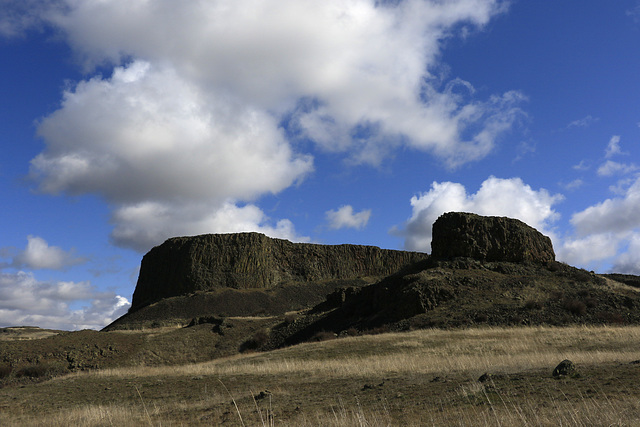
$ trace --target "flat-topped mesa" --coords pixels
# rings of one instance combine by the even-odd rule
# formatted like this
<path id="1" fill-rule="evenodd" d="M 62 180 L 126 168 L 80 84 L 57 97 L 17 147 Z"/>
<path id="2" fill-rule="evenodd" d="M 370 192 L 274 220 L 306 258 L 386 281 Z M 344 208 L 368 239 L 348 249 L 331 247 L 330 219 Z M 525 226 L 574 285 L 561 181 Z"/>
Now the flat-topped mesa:
<path id="1" fill-rule="evenodd" d="M 527 262 L 542 263 L 556 260 L 551 239 L 519 220 L 505 217 L 483 216 L 470 213 L 450 212 L 444 214 L 437 219 L 433 225 L 432 238 L 432 254 L 433 258 L 448 259 L 459 257 L 467 257 L 484 261 Z"/>
<path id="2" fill-rule="evenodd" d="M 286 240 L 270 238 L 260 233 L 238 233 L 234 234 L 213 234 L 189 237 L 172 238 L 148 252 L 143 258 L 138 281 L 133 297 L 131 311 L 169 297 L 222 288 L 249 289 L 269 289 L 281 284 L 389 275 L 412 263 L 428 258 L 428 254 L 412 252 L 382 249 L 372 246 L 348 245 L 327 245 L 295 243 Z"/>

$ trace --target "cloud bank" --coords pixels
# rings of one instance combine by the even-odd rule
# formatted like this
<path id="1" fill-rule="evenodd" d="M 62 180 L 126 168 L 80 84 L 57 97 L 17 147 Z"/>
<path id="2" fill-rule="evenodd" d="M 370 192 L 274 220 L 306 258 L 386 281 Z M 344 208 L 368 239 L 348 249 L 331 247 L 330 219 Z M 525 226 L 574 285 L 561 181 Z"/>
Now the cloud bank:
<path id="1" fill-rule="evenodd" d="M 441 78 L 440 52 L 446 39 L 479 30 L 506 8 L 507 2 L 498 0 L 405 1 L 343 0 L 246 0 L 199 2 L 105 0 L 96 2 L 30 0 L 28 10 L 15 0 L 5 0 L 9 18 L 0 18 L 3 35 L 14 34 L 34 25 L 48 25 L 65 39 L 89 73 L 98 66 L 114 69 L 109 76 L 96 75 L 67 87 L 59 109 L 41 120 L 38 131 L 47 148 L 32 160 L 30 174 L 42 193 L 98 194 L 112 206 L 113 242 L 143 251 L 182 228 L 193 233 L 234 231 L 238 229 L 297 236 L 290 221 L 267 218 L 253 203 L 262 195 L 277 193 L 304 180 L 314 169 L 313 157 L 324 152 L 340 153 L 351 162 L 378 165 L 398 147 L 431 153 L 451 168 L 483 158 L 524 115 L 520 108 L 525 96 L 514 91 L 479 99 L 469 82 Z M 233 208 L 240 213 L 240 222 L 230 224 L 222 218 Z"/>
<path id="2" fill-rule="evenodd" d="M 0 273 L 0 326 L 46 326 L 46 328 L 67 330 L 90 329 L 100 329 L 126 313 L 130 305 L 128 299 L 110 292 L 99 292 L 88 282 L 44 282 L 37 280 L 32 273 L 20 271 L 16 273 Z"/>

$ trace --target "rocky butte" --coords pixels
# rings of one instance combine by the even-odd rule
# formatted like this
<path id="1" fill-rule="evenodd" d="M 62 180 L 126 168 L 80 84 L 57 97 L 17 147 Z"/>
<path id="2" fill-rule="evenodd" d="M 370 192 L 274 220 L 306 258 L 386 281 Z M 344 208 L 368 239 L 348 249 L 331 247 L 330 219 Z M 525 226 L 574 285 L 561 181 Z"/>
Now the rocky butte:
<path id="1" fill-rule="evenodd" d="M 556 260 L 551 239 L 519 220 L 506 217 L 482 216 L 470 213 L 450 212 L 442 215 L 433 223 L 432 234 L 432 257 L 442 259 L 450 259 L 458 257 L 472 258 L 480 261 L 517 262 L 526 262 L 543 263 Z"/>
<path id="2" fill-rule="evenodd" d="M 172 238 L 154 248 L 143 257 L 138 282 L 133 296 L 131 312 L 166 298 L 222 288 L 267 290 L 281 285 L 328 280 L 337 280 L 372 276 L 383 277 L 398 271 L 405 266 L 428 257 L 423 253 L 381 249 L 373 246 L 349 245 L 325 245 L 291 242 L 286 240 L 270 238 L 260 233 L 239 233 L 235 234 L 214 234 Z"/>

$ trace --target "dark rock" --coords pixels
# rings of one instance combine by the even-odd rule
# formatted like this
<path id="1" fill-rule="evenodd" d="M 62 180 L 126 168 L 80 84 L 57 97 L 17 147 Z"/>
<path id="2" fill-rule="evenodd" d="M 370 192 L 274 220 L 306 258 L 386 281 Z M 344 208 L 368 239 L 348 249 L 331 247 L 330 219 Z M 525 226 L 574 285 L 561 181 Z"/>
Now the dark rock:
<path id="1" fill-rule="evenodd" d="M 550 239 L 520 220 L 503 217 L 487 217 L 469 213 L 450 212 L 444 214 L 437 219 L 433 225 L 432 242 L 432 257 L 442 259 L 451 259 L 457 257 L 466 257 L 483 261 L 526 262 L 545 263 L 555 260 L 555 254 Z"/>
<path id="2" fill-rule="evenodd" d="M 483 383 L 484 383 L 490 380 L 492 376 L 488 373 L 485 373 L 478 378 L 478 382 Z"/>
<path id="3" fill-rule="evenodd" d="M 271 289 L 284 284 L 375 276 L 385 276 L 395 272 L 407 265 L 428 258 L 426 254 L 406 251 L 386 250 L 371 246 L 347 245 L 327 245 L 295 243 L 280 239 L 274 239 L 258 233 L 239 233 L 235 234 L 216 234 L 173 238 L 154 248 L 144 256 L 137 285 L 133 296 L 131 312 L 165 298 L 224 288 L 245 289 Z"/>
<path id="4" fill-rule="evenodd" d="M 557 365 L 553 371 L 552 376 L 557 377 L 571 375 L 575 372 L 576 368 L 573 362 L 567 359 L 565 359 Z"/>

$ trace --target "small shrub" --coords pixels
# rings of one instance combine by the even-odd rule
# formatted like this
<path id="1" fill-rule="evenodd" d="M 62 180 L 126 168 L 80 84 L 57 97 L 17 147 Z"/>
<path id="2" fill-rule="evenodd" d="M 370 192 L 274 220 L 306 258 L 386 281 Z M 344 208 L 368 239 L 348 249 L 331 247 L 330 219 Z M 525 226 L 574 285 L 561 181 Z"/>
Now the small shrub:
<path id="1" fill-rule="evenodd" d="M 594 308 L 597 306 L 598 302 L 596 298 L 591 297 L 584 299 L 584 302 L 587 308 Z"/>
<path id="2" fill-rule="evenodd" d="M 488 315 L 485 313 L 478 313 L 475 317 L 476 324 L 477 323 L 484 323 L 488 321 Z"/>
<path id="3" fill-rule="evenodd" d="M 539 310 L 543 308 L 543 304 L 541 302 L 533 300 L 527 300 L 524 305 L 524 308 L 528 310 Z"/>
<path id="4" fill-rule="evenodd" d="M 357 336 L 360 334 L 358 330 L 354 327 L 350 327 L 345 331 L 345 335 L 350 336 Z"/>
<path id="5" fill-rule="evenodd" d="M 573 314 L 581 316 L 585 314 L 587 310 L 587 306 L 582 302 L 576 299 L 571 300 L 568 299 L 564 301 L 563 306 L 566 310 Z"/>
<path id="6" fill-rule="evenodd" d="M 599 318 L 604 321 L 608 323 L 615 324 L 622 324 L 626 323 L 626 318 L 625 320 L 624 316 L 619 313 L 607 312 L 606 312 L 599 314 Z"/>
<path id="7" fill-rule="evenodd" d="M 243 343 L 240 347 L 240 351 L 244 352 L 252 350 L 257 350 L 266 344 L 269 340 L 269 335 L 268 331 L 263 329 L 258 331 L 250 338 Z"/>
<path id="8" fill-rule="evenodd" d="M 42 378 L 53 375 L 58 373 L 55 367 L 47 364 L 37 364 L 35 365 L 27 366 L 20 369 L 16 372 L 16 377 L 19 378 L 23 377 L 34 378 Z"/>
<path id="9" fill-rule="evenodd" d="M 7 377 L 11 374 L 12 370 L 11 366 L 9 365 L 0 365 L 0 379 L 6 378 Z"/>

